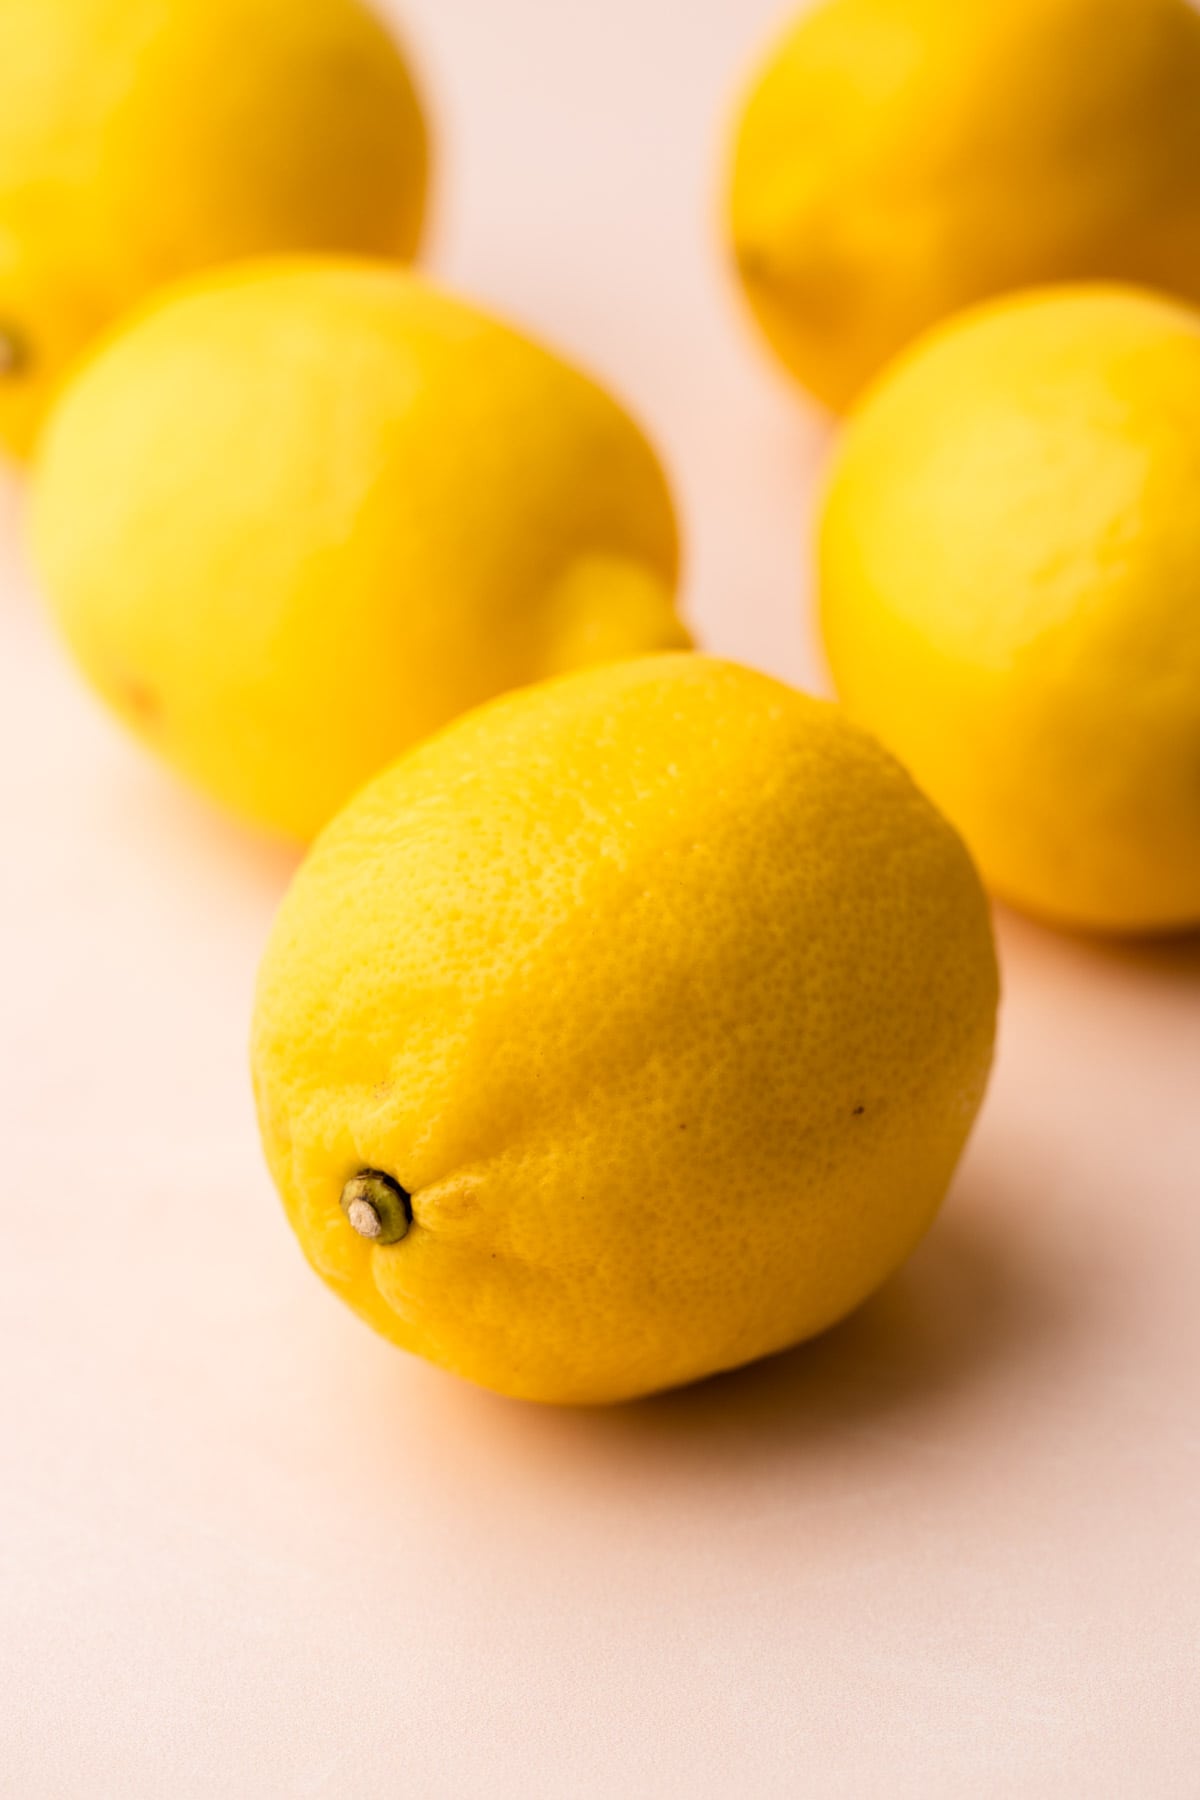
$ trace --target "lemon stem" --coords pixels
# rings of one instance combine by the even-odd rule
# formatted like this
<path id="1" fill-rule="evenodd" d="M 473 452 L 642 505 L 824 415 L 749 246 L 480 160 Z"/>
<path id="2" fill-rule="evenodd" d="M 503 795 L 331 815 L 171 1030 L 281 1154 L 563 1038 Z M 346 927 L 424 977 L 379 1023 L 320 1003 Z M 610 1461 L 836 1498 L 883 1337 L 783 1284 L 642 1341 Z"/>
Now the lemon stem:
<path id="1" fill-rule="evenodd" d="M 376 1238 L 381 1234 L 382 1226 L 378 1213 L 368 1200 L 361 1198 L 354 1198 L 346 1208 L 347 1216 L 353 1228 L 359 1235 L 369 1238 Z"/>
<path id="2" fill-rule="evenodd" d="M 406 1235 L 412 1222 L 411 1200 L 407 1191 L 391 1177 L 376 1170 L 363 1169 L 349 1179 L 342 1190 L 340 1205 L 352 1229 L 364 1239 L 385 1245 L 399 1241 Z"/>

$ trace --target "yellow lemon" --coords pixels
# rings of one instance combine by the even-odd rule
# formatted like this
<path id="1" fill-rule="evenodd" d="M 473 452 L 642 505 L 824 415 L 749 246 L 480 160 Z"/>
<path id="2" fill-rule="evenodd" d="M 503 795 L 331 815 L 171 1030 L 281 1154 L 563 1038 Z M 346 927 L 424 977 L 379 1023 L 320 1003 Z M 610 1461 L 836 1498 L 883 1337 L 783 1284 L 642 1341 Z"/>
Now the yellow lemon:
<path id="1" fill-rule="evenodd" d="M 847 428 L 829 488 L 820 535 L 821 614 L 828 655 L 839 691 L 853 714 L 879 734 L 965 835 L 989 883 L 1012 902 L 1055 920 L 1106 930 L 1164 929 L 1200 921 L 1200 313 L 1135 290 L 1082 288 L 1011 299 L 943 328 L 880 383 Z"/>
<path id="2" fill-rule="evenodd" d="M 672 608 L 677 544 L 670 498 L 654 455 L 624 412 L 590 381 L 522 336 L 403 272 L 381 265 L 304 265 L 233 270 L 161 299 L 87 365 L 54 413 L 34 480 L 33 552 L 67 637 L 96 688 L 136 732 L 194 782 L 248 819 L 304 840 L 374 771 L 454 715 L 505 689 L 572 668 L 688 642 Z"/>
<path id="3" fill-rule="evenodd" d="M 0 442 L 24 455 L 64 371 L 88 340 L 149 289 L 200 268 L 257 254 L 324 249 L 404 257 L 415 248 L 422 214 L 426 165 L 425 127 L 401 52 L 360 0 L 0 0 Z"/>
<path id="4" fill-rule="evenodd" d="M 828 405 L 839 409 L 909 340 L 954 311 L 1007 290 L 1067 280 L 1109 278 L 1141 282 L 1200 299 L 1200 18 L 1186 0 L 826 0 L 797 21 L 753 88 L 739 124 L 732 178 L 732 233 L 737 263 L 751 306 L 776 352 L 803 384 Z"/>
<path id="5" fill-rule="evenodd" d="M 838 710 L 748 670 L 702 657 L 667 655 L 580 673 L 492 702 L 410 753 L 369 785 L 321 837 L 284 902 L 260 975 L 253 1040 L 255 1082 L 267 1158 L 307 1258 L 338 1295 L 388 1339 L 503 1393 L 547 1402 L 613 1402 L 702 1376 L 786 1347 L 834 1323 L 897 1268 L 933 1219 L 983 1093 L 991 1052 L 997 977 L 985 900 L 963 845 L 892 759 Z"/>

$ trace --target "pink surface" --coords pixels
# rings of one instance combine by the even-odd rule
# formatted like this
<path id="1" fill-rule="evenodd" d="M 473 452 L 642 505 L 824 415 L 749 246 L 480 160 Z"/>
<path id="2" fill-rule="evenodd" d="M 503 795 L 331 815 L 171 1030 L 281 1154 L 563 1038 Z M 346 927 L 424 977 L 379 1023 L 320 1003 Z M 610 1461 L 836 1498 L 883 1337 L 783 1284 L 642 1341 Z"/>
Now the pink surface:
<path id="1" fill-rule="evenodd" d="M 4 1255 L 1 1259 L 0 1786 L 19 1798 L 414 1796 L 1193 1796 L 1198 1790 L 1197 1650 L 1200 1639 L 1200 946 L 1104 948 L 1001 919 L 1007 988 L 999 1067 L 984 1117 L 943 1221 L 901 1279 L 856 1318 L 816 1346 L 720 1382 L 611 1414 L 561 1414 L 503 1403 L 403 1357 L 360 1328 L 302 1266 L 261 1167 L 244 1063 L 251 980 L 289 860 L 214 816 L 126 745 L 77 686 L 15 573 L 2 593 Z M 804 518 L 820 433 L 761 362 L 722 283 L 711 227 L 717 128 L 731 85 L 779 8 L 762 0 L 611 0 L 593 8 L 536 0 L 409 0 L 409 29 L 436 106 L 444 167 L 434 267 L 590 363 L 636 406 L 674 466 L 690 541 L 690 610 L 708 644 L 803 681 L 814 674 L 803 636 Z"/>

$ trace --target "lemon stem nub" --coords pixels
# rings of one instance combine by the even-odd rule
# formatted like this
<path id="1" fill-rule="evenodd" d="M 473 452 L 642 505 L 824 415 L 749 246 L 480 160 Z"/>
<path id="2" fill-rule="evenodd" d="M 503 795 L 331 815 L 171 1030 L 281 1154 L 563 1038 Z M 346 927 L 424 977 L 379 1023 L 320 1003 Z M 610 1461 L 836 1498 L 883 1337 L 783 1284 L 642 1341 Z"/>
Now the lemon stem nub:
<path id="1" fill-rule="evenodd" d="M 410 1195 L 388 1175 L 368 1169 L 360 1171 L 347 1181 L 342 1191 L 340 1204 L 353 1230 L 363 1238 L 384 1245 L 399 1241 L 406 1235 L 412 1222 Z"/>

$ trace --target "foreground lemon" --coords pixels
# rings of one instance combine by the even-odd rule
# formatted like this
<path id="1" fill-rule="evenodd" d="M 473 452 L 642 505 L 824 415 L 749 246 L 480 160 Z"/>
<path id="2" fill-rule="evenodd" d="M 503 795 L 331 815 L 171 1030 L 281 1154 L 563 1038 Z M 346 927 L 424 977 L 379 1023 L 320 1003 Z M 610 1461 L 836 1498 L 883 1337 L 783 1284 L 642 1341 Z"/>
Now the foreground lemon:
<path id="1" fill-rule="evenodd" d="M 266 1153 L 292 1223 L 314 1268 L 368 1323 L 401 1345 L 506 1394 L 558 1402 L 613 1402 L 740 1364 L 821 1331 L 856 1305 L 906 1258 L 937 1210 L 983 1092 L 992 1048 L 996 974 L 985 900 L 961 842 L 891 759 L 837 710 L 738 666 L 673 655 L 578 674 L 493 702 L 411 753 L 374 781 L 323 834 L 285 900 L 260 975 L 252 1055 Z"/>
<path id="2" fill-rule="evenodd" d="M 24 454 L 65 368 L 94 334 L 149 289 L 196 269 L 260 253 L 323 249 L 404 256 L 415 247 L 423 208 L 426 150 L 421 114 L 404 60 L 384 29 L 360 0 L 0 0 L 0 442 Z"/>
<path id="3" fill-rule="evenodd" d="M 623 410 L 583 376 L 516 333 L 401 271 L 378 265 L 321 265 L 235 270 L 160 301 L 88 365 L 55 412 L 34 484 L 32 523 L 35 557 L 68 639 L 98 690 L 135 731 L 193 781 L 246 818 L 297 838 L 308 838 L 371 773 L 457 713 L 511 686 L 617 656 L 687 643 L 672 608 L 677 546 L 670 499 L 654 456 Z"/>
<path id="4" fill-rule="evenodd" d="M 740 119 L 732 181 L 732 230 L 737 263 L 751 304 L 773 347 L 802 383 L 827 404 L 841 409 L 896 350 L 942 317 L 1005 290 L 1093 276 L 1135 280 L 1200 298 L 1200 18 L 1185 0 L 826 0 L 799 19 L 762 74 Z"/>
<path id="5" fill-rule="evenodd" d="M 1200 313 L 1130 289 L 1057 291 L 1009 301 L 952 324 L 910 354 L 866 401 L 845 436 L 828 494 L 821 532 L 821 611 L 828 655 L 839 691 L 853 713 L 878 733 L 967 837 L 986 878 L 1005 898 L 1056 921 L 1113 930 L 1167 929 L 1200 921 Z"/>

